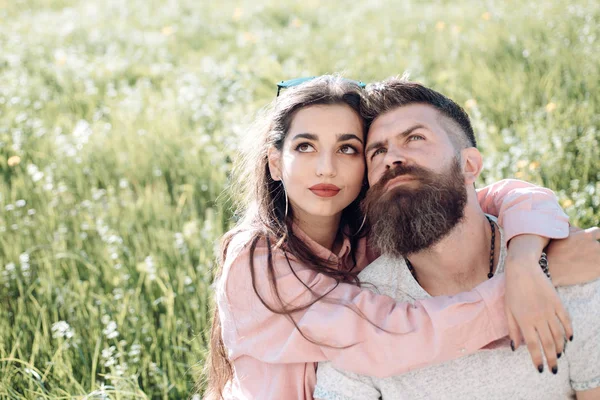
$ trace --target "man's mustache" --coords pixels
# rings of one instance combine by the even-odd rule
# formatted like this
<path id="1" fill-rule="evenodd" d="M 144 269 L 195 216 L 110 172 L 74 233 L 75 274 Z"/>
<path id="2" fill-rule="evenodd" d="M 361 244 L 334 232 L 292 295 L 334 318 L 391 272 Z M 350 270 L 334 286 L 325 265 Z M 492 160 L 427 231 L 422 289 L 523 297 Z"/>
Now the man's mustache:
<path id="1" fill-rule="evenodd" d="M 380 179 L 372 188 L 381 188 L 385 186 L 389 181 L 397 177 L 405 175 L 410 175 L 416 179 L 421 179 L 430 176 L 431 172 L 427 169 L 413 165 L 402 164 L 398 164 L 398 165 L 385 171 Z"/>

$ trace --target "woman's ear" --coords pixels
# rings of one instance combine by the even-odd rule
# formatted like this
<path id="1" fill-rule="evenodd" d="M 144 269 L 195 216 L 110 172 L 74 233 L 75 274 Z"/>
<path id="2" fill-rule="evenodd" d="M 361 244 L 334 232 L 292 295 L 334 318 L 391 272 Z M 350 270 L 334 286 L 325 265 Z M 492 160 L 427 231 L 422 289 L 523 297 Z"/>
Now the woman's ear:
<path id="1" fill-rule="evenodd" d="M 274 181 L 281 181 L 282 177 L 281 168 L 281 152 L 270 145 L 267 152 L 269 173 L 270 173 L 271 177 Z"/>
<path id="2" fill-rule="evenodd" d="M 465 184 L 473 184 L 477 179 L 482 171 L 483 163 L 481 154 L 476 147 L 469 147 L 462 150 L 461 152 L 463 168 L 463 174 L 465 178 Z"/>

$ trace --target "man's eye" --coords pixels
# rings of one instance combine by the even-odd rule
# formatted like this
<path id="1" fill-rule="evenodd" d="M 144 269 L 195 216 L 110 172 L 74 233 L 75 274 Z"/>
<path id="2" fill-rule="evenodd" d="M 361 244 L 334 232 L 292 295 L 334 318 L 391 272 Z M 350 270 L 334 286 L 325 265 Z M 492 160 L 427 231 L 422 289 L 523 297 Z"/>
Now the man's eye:
<path id="1" fill-rule="evenodd" d="M 295 149 L 295 150 L 300 152 L 303 153 L 310 152 L 315 149 L 313 147 L 313 146 L 307 143 L 302 143 L 298 145 L 297 145 Z"/>
<path id="2" fill-rule="evenodd" d="M 380 154 L 383 154 L 388 150 L 382 147 L 380 148 L 379 148 L 372 153 L 371 158 L 372 159 L 376 156 Z"/>
<path id="3" fill-rule="evenodd" d="M 344 154 L 355 154 L 359 152 L 352 146 L 348 145 L 344 145 L 340 148 L 340 152 Z"/>
<path id="4" fill-rule="evenodd" d="M 409 141 L 424 140 L 426 139 L 421 135 L 412 135 L 409 137 Z"/>

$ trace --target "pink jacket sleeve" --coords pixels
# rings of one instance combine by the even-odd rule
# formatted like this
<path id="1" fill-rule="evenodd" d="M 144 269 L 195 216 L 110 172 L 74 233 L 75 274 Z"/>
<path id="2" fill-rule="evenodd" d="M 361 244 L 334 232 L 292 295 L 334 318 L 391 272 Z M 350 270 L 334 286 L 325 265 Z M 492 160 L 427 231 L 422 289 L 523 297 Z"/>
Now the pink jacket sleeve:
<path id="1" fill-rule="evenodd" d="M 561 208 L 555 195 L 551 190 L 522 181 L 513 179 L 505 179 L 485 187 L 477 191 L 478 199 L 484 212 L 499 217 L 498 222 L 503 228 L 508 240 L 520 234 L 533 234 L 557 239 L 567 237 L 569 233 L 569 226 L 568 217 Z"/>
<path id="2" fill-rule="evenodd" d="M 222 323 L 223 338 L 231 360 L 241 356 L 249 356 L 267 363 L 305 363 L 331 360 L 335 365 L 354 372 L 383 377 L 398 374 L 413 368 L 456 358 L 474 352 L 487 344 L 508 334 L 504 313 L 504 278 L 499 276 L 485 282 L 472 291 L 449 297 L 438 297 L 419 301 L 413 306 L 350 284 L 337 283 L 331 278 L 306 268 L 291 258 L 289 264 L 281 251 L 273 251 L 273 261 L 278 288 L 284 304 L 293 307 L 308 304 L 313 298 L 307 287 L 319 294 L 328 293 L 326 301 L 318 301 L 306 309 L 292 314 L 300 330 L 285 316 L 270 311 L 258 298 L 254 290 L 249 265 L 249 253 L 247 247 L 229 264 L 225 263 L 222 283 L 217 290 L 217 300 Z M 256 289 L 268 306 L 281 309 L 267 280 L 266 268 L 267 248 L 258 246 L 254 255 Z"/>
<path id="3" fill-rule="evenodd" d="M 411 369 L 456 358 L 474 352 L 487 344 L 508 334 L 503 306 L 504 278 L 498 275 L 469 292 L 449 297 L 439 297 L 418 301 L 414 306 L 344 283 L 337 284 L 333 279 L 308 269 L 290 258 L 289 262 L 279 250 L 272 253 L 277 287 L 285 305 L 292 307 L 309 304 L 313 297 L 307 288 L 318 294 L 329 293 L 324 301 L 320 301 L 292 315 L 300 331 L 286 316 L 272 312 L 258 299 L 257 291 L 270 308 L 281 309 L 267 278 L 267 250 L 264 245 L 257 248 L 254 257 L 256 269 L 254 277 L 250 274 L 248 249 L 243 249 L 235 256 L 229 257 L 217 289 L 217 300 L 222 322 L 223 338 L 232 361 L 241 356 L 249 356 L 267 363 L 300 363 L 330 360 L 337 366 L 353 372 L 382 377 L 395 375 Z M 558 206 L 552 192 L 520 181 L 506 180 L 482 189 L 478 197 L 485 212 L 500 216 L 500 221 L 509 237 L 525 233 L 533 233 L 553 237 L 562 237 L 568 235 L 568 221 Z M 252 284 L 254 278 L 256 291 Z"/>

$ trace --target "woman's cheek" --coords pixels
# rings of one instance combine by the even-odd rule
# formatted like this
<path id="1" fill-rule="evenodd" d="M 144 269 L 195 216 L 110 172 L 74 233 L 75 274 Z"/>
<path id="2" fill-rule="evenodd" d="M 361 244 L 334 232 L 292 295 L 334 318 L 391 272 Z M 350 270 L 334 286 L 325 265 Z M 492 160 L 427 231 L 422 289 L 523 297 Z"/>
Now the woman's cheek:
<path id="1" fill-rule="evenodd" d="M 363 157 L 353 163 L 347 170 L 349 174 L 349 178 L 352 183 L 348 185 L 352 187 L 352 192 L 356 198 L 360 192 L 366 171 L 366 168 Z"/>

